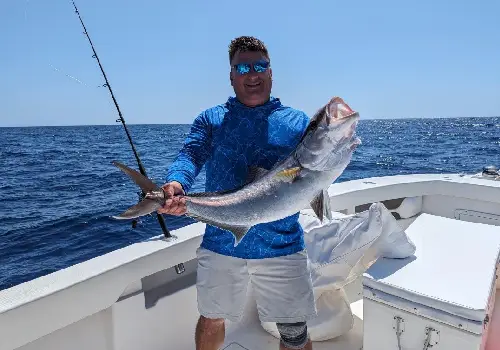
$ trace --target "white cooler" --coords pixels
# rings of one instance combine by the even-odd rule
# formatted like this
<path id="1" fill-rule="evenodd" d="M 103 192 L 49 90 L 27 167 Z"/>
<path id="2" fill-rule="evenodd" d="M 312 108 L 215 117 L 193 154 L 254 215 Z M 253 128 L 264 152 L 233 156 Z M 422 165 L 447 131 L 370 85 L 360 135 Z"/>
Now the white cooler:
<path id="1" fill-rule="evenodd" d="M 408 350 L 412 349 L 453 350 L 469 350 L 484 349 L 488 332 L 488 326 L 494 304 L 496 277 L 500 247 L 500 226 L 466 222 L 423 213 L 405 231 L 416 246 L 415 256 L 404 259 L 380 259 L 363 275 L 363 292 L 364 302 L 363 321 L 364 325 L 363 350 Z"/>

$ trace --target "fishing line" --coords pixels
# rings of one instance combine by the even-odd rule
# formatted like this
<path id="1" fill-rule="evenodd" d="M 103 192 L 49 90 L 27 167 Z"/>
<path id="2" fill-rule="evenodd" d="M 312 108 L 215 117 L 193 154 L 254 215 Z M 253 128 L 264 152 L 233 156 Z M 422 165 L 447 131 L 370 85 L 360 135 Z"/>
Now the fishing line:
<path id="1" fill-rule="evenodd" d="M 25 13 L 24 11 L 25 17 L 24 15 L 25 19 L 25 24 L 27 21 L 27 13 L 29 0 L 26 0 L 25 7 Z"/>
<path id="2" fill-rule="evenodd" d="M 77 78 L 63 72 L 59 69 L 55 67 L 51 64 L 49 63 L 50 66 L 55 70 L 76 81 L 79 83 L 84 85 L 88 87 L 89 86 Z"/>
<path id="3" fill-rule="evenodd" d="M 131 136 L 127 127 L 123 116 L 108 79 L 89 35 L 74 1 L 72 0 L 72 2 L 75 12 L 78 16 L 84 31 L 83 33 L 87 38 L 89 42 L 93 52 L 93 58 L 95 58 L 100 68 L 102 74 L 106 83 L 101 86 L 107 87 L 111 96 L 119 116 L 116 122 L 121 122 L 123 126 L 135 157 L 140 171 L 142 175 L 147 176 L 144 168 L 138 154 L 132 141 Z M 165 224 L 163 217 L 158 213 L 156 213 L 159 223 L 162 229 L 163 233 L 166 238 L 170 238 L 171 235 Z M 184 272 L 184 264 L 179 264 L 175 266 L 177 274 Z M 132 226 L 135 227 L 136 223 L 132 222 Z M 145 195 L 143 191 L 143 198 Z"/>
<path id="4" fill-rule="evenodd" d="M 80 84 L 84 85 L 84 86 L 88 87 L 90 86 L 76 77 L 71 75 L 64 72 L 60 69 L 56 67 L 50 63 L 47 63 L 52 69 L 58 72 L 75 81 Z M 24 22 L 27 28 L 28 24 L 28 12 L 29 0 L 26 0 L 25 5 L 24 13 L 24 17 L 25 21 Z M 101 86 L 96 86 L 99 87 Z"/>

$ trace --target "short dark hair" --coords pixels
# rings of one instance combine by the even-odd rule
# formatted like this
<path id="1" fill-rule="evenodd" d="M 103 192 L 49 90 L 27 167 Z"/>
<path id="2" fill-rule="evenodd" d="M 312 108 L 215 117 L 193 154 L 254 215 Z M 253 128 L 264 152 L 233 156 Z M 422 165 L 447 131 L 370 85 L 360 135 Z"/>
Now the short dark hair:
<path id="1" fill-rule="evenodd" d="M 256 51 L 261 52 L 265 57 L 270 60 L 268 51 L 264 43 L 260 40 L 254 37 L 250 36 L 241 36 L 232 40 L 229 46 L 229 62 L 231 62 L 237 52 L 239 51 L 243 52 L 248 51 Z"/>

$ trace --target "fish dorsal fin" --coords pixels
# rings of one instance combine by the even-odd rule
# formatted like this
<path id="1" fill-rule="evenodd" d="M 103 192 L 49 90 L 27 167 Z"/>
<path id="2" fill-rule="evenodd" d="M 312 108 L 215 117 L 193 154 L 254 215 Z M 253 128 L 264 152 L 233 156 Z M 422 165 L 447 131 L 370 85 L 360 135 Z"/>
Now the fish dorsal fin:
<path id="1" fill-rule="evenodd" d="M 203 223 L 229 231 L 235 236 L 235 247 L 240 243 L 242 239 L 247 233 L 251 227 L 245 226 L 240 226 L 232 225 L 216 222 L 207 218 L 204 218 L 192 213 L 186 213 L 186 215 L 192 218 L 197 221 L 203 222 Z"/>
<path id="2" fill-rule="evenodd" d="M 275 177 L 283 181 L 288 182 L 292 182 L 299 176 L 301 171 L 301 167 L 292 167 L 294 168 L 289 168 L 281 171 L 275 175 Z"/>
<path id="3" fill-rule="evenodd" d="M 250 183 L 259 179 L 265 176 L 269 171 L 269 170 L 262 168 L 254 166 L 250 166 L 252 167 L 249 167 L 249 172 L 246 180 L 246 184 Z"/>
<path id="4" fill-rule="evenodd" d="M 112 164 L 116 166 L 131 178 L 144 192 L 148 192 L 156 190 L 159 190 L 159 187 L 149 179 L 137 171 L 126 166 L 116 161 L 113 161 Z"/>
<path id="5" fill-rule="evenodd" d="M 325 217 L 329 220 L 332 220 L 333 217 L 331 212 L 330 199 L 327 191 L 326 190 L 322 190 L 311 202 L 310 204 L 313 210 L 320 220 L 322 223 Z"/>

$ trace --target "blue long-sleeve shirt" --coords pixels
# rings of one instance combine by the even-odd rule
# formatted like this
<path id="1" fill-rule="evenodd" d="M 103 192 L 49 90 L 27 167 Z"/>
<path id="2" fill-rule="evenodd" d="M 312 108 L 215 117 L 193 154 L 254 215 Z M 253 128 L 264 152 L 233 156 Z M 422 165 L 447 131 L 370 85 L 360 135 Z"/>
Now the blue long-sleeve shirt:
<path id="1" fill-rule="evenodd" d="M 279 99 L 272 97 L 266 104 L 253 108 L 245 106 L 234 97 L 230 97 L 226 103 L 205 110 L 195 120 L 181 150 L 167 171 L 166 182 L 177 181 L 183 186 L 185 192 L 189 193 L 192 184 L 204 165 L 206 166 L 206 178 L 205 191 L 210 192 L 233 189 L 243 185 L 247 177 L 250 165 L 270 169 L 277 162 L 287 157 L 298 144 L 309 122 L 308 116 L 301 111 L 282 105 Z M 264 258 L 288 255 L 304 249 L 303 231 L 298 221 L 299 213 L 277 221 L 256 225 L 251 228 L 238 246 L 234 248 L 234 235 L 230 232 L 207 224 L 201 247 L 221 254 L 250 259 Z"/>

